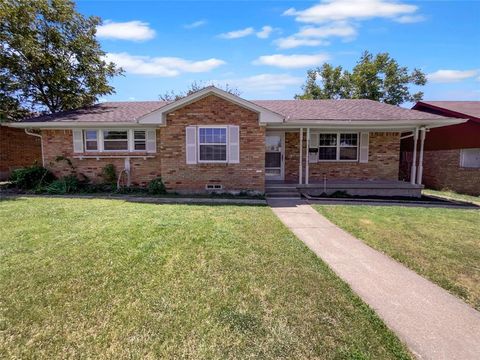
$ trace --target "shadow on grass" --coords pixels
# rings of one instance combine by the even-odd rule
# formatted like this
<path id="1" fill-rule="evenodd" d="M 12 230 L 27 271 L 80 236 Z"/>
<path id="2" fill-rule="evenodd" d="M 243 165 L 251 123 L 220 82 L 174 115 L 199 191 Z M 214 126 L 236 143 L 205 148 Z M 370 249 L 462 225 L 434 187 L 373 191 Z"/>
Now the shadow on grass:
<path id="1" fill-rule="evenodd" d="M 66 199 L 97 200 L 112 200 L 136 203 L 163 205 L 188 205 L 221 206 L 267 206 L 266 200 L 260 199 L 240 198 L 202 197 L 177 197 L 173 196 L 163 197 L 136 196 L 128 195 L 95 195 L 91 194 L 79 195 L 74 194 L 68 195 L 50 195 L 44 194 L 40 195 L 28 194 L 2 194 L 0 197 L 0 201 L 11 201 L 24 200 L 28 198 Z"/>

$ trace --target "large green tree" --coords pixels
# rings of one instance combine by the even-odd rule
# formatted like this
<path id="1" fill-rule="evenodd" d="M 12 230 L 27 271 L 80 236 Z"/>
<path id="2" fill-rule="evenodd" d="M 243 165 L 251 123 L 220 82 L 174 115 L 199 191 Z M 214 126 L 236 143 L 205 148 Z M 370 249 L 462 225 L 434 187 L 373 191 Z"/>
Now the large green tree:
<path id="1" fill-rule="evenodd" d="M 121 69 L 116 68 L 115 64 L 106 62 L 101 48 L 95 36 L 97 25 L 102 21 L 97 17 L 85 17 L 76 11 L 74 1 L 66 0 L 0 0 L 0 116 L 8 120 L 14 120 L 25 115 L 26 111 L 54 113 L 60 111 L 73 109 L 93 104 L 100 96 L 113 93 L 114 89 L 108 82 L 110 78 L 121 73 Z"/>
<path id="2" fill-rule="evenodd" d="M 307 71 L 307 81 L 302 88 L 303 93 L 294 96 L 299 99 L 369 99 L 397 105 L 407 102 L 422 100 L 423 92 L 412 93 L 410 89 L 411 85 L 421 86 L 426 85 L 426 75 L 418 69 L 409 71 L 407 67 L 401 66 L 387 53 L 380 53 L 374 56 L 366 50 L 351 72 L 345 70 L 340 66 L 335 67 L 327 63 L 320 67 Z"/>

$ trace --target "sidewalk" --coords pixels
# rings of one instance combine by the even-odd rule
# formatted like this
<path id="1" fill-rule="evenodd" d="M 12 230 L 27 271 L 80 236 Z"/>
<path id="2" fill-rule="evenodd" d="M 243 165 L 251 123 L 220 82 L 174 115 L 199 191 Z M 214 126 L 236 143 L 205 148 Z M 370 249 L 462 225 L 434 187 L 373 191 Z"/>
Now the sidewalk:
<path id="1" fill-rule="evenodd" d="M 412 352 L 420 359 L 480 359 L 480 313 L 438 286 L 429 281 L 387 256 L 373 249 L 341 229 L 326 219 L 305 202 L 292 200 L 269 200 L 269 204 L 276 215 L 318 256 L 362 298 L 407 345 Z"/>

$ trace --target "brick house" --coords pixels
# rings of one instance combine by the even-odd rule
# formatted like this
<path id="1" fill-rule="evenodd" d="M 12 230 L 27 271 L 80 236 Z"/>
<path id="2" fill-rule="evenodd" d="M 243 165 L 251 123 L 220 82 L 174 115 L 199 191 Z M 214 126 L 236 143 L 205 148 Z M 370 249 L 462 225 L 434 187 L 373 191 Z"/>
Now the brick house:
<path id="1" fill-rule="evenodd" d="M 480 196 L 480 101 L 420 101 L 412 108 L 426 113 L 468 120 L 463 123 L 429 130 L 425 142 L 423 179 L 425 186 L 435 189 L 448 189 L 461 193 Z M 413 138 L 404 138 L 401 144 L 402 156 L 401 169 L 409 168 L 413 159 Z M 408 172 L 404 178 L 408 181 Z"/>
<path id="2" fill-rule="evenodd" d="M 345 188 L 354 193 L 359 191 L 383 194 L 418 196 L 421 184 L 398 182 L 398 175 L 401 132 L 422 127 L 423 129 L 459 123 L 464 121 L 401 108 L 368 100 L 294 100 L 248 101 L 213 87 L 209 87 L 174 102 L 115 102 L 98 104 L 88 108 L 30 119 L 11 126 L 40 129 L 42 137 L 44 164 L 58 176 L 69 175 L 71 168 L 66 161 L 56 161 L 59 156 L 69 159 L 76 171 L 86 176 L 93 182 L 102 182 L 101 169 L 110 162 L 122 173 L 127 184 L 144 186 L 155 177 L 161 176 L 168 190 L 183 193 L 214 191 L 263 193 L 276 186 L 282 191 L 282 186 L 318 190 L 320 185 L 327 192 Z"/>
<path id="3" fill-rule="evenodd" d="M 0 180 L 8 179 L 13 169 L 15 169 L 42 163 L 42 155 L 40 138 L 34 135 L 30 135 L 25 132 L 24 129 L 19 129 L 8 127 L 4 124 L 0 126 Z"/>

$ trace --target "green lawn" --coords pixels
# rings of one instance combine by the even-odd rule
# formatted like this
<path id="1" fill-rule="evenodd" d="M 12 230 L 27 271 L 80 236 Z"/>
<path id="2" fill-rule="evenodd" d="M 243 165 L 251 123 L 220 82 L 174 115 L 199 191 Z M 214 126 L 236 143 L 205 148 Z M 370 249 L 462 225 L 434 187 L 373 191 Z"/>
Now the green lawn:
<path id="1" fill-rule="evenodd" d="M 284 227 L 268 207 L 171 205 L 142 204 L 113 200 L 20 198 L 0 201 L 0 217 L 2 221 L 0 236 L 0 358 L 187 358 L 198 359 L 253 358 L 388 359 L 411 358 L 406 349 L 369 308 L 311 252 Z"/>
<path id="2" fill-rule="evenodd" d="M 473 196 L 461 194 L 450 191 L 440 191 L 428 189 L 426 189 L 421 192 L 426 195 L 431 195 L 448 199 L 464 201 L 476 204 L 476 205 L 480 205 L 480 196 Z"/>
<path id="3" fill-rule="evenodd" d="M 369 245 L 387 254 L 466 301 L 480 311 L 480 210 L 400 207 L 394 206 L 326 206 L 316 205 L 315 208 L 333 222 L 364 241 Z"/>

